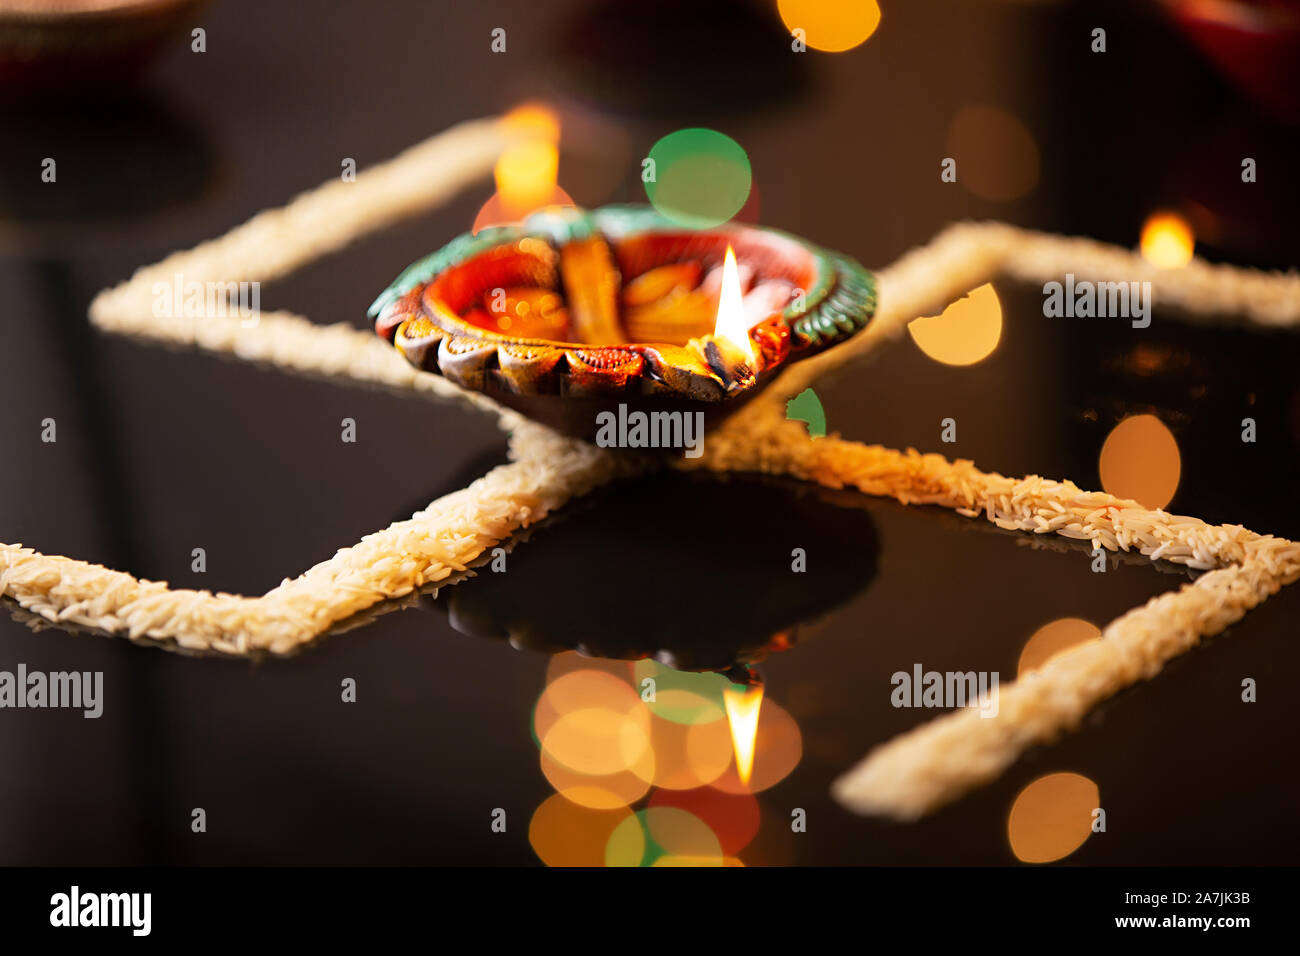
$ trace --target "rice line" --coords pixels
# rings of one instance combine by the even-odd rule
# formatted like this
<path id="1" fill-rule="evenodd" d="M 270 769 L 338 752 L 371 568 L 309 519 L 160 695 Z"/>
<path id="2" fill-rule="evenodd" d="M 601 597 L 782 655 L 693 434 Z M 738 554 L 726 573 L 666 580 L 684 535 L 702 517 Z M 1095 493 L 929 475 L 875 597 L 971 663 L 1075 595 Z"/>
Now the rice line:
<path id="1" fill-rule="evenodd" d="M 1239 620 L 1246 612 L 1300 576 L 1300 543 L 1256 533 L 1238 525 L 1211 525 L 1198 519 L 1144 508 L 1135 502 L 1037 476 L 1014 479 L 977 470 L 972 462 L 827 438 L 810 441 L 797 424 L 781 420 L 768 405 L 767 416 L 738 427 L 729 422 L 711 436 L 702 459 L 678 465 L 724 471 L 750 471 L 795 477 L 835 488 L 850 487 L 910 504 L 934 504 L 1008 528 L 1085 540 L 1109 551 L 1135 550 L 1146 556 L 1209 571 L 1194 582 L 1156 598 L 1107 625 L 1100 639 L 1068 650 L 1027 676 L 1000 688 L 997 715 L 986 718 L 974 707 L 939 717 L 878 747 L 833 785 L 834 796 L 855 811 L 909 820 L 921 816 L 996 778 L 1031 745 L 1049 742 L 1076 725 L 1091 707 L 1138 681 L 1156 676 L 1164 663 Z"/>

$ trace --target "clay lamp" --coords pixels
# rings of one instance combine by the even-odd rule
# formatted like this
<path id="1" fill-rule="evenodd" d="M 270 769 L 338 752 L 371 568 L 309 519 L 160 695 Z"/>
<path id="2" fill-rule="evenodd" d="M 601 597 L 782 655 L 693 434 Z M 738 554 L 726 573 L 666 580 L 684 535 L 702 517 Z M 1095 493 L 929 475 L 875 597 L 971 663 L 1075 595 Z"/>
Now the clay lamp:
<path id="1" fill-rule="evenodd" d="M 591 439 L 602 410 L 702 411 L 705 424 L 718 421 L 759 391 L 781 367 L 852 336 L 870 321 L 876 302 L 874 277 L 854 261 L 775 230 L 731 224 L 697 232 L 672 223 L 648 207 L 606 207 L 592 212 L 556 207 L 532 215 L 522 223 L 464 235 L 405 270 L 371 307 L 377 330 L 417 368 L 442 375 L 566 433 Z"/>

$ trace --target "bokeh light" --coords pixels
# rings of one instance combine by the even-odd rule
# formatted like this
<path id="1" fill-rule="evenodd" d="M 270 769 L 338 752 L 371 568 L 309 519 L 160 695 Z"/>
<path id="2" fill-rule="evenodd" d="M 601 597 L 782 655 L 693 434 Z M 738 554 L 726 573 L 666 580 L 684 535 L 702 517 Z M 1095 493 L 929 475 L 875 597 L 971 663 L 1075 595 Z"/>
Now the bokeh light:
<path id="1" fill-rule="evenodd" d="M 802 738 L 794 719 L 777 703 L 764 699 L 754 737 L 753 775 L 747 784 L 740 779 L 723 694 L 734 686 L 720 674 L 679 671 L 650 659 L 633 662 L 588 658 L 571 652 L 553 655 L 547 666 L 547 682 L 533 709 L 532 728 L 542 773 L 556 792 L 535 813 L 529 836 L 540 858 L 550 865 L 691 866 L 744 866 L 738 855 L 759 832 L 760 812 L 754 793 L 776 784 L 792 771 L 802 757 Z"/>
<path id="2" fill-rule="evenodd" d="M 533 814 L 529 828 L 529 840 L 534 851 L 546 865 L 558 867 L 588 867 L 605 865 L 610 837 L 624 821 L 632 818 L 632 812 L 625 808 L 613 810 L 595 810 L 575 804 L 558 794 L 546 798 Z M 638 823 L 635 829 L 639 833 L 641 828 Z"/>
<path id="3" fill-rule="evenodd" d="M 654 699 L 646 701 L 646 706 L 658 717 L 672 722 L 685 724 L 706 723 L 721 720 L 724 716 L 722 694 L 729 681 L 715 672 L 700 672 L 678 671 L 651 659 L 644 659 L 635 663 L 632 680 L 637 689 L 645 687 L 644 681 L 653 680 Z"/>
<path id="4" fill-rule="evenodd" d="M 1039 149 L 1031 133 L 1017 117 L 998 107 L 980 105 L 966 107 L 959 111 L 950 123 L 947 140 L 947 155 L 956 161 L 957 182 L 976 196 L 991 201 L 1010 201 L 1027 195 L 1038 183 L 1040 172 Z"/>
<path id="5" fill-rule="evenodd" d="M 1091 780 L 1079 774 L 1064 772 L 1048 774 L 1033 781 L 1017 795 L 1009 814 L 1007 826 L 1008 837 L 1012 851 L 1019 860 L 1030 863 L 1044 863 L 1062 859 L 1076 851 L 1092 833 L 1093 811 L 1100 807 L 1099 787 Z"/>
<path id="6" fill-rule="evenodd" d="M 699 229 L 711 228 L 730 220 L 743 208 L 748 198 L 752 182 L 752 171 L 745 150 L 734 140 L 719 131 L 703 128 L 687 128 L 668 134 L 655 143 L 647 157 L 654 162 L 654 180 L 644 183 L 649 202 L 665 217 L 682 226 Z"/>
<path id="7" fill-rule="evenodd" d="M 757 798 L 749 793 L 731 794 L 709 786 L 685 791 L 656 790 L 649 800 L 651 807 L 675 807 L 690 812 L 708 825 L 717 837 L 723 852 L 729 856 L 734 856 L 744 849 L 758 833 L 760 822 L 760 811 Z"/>
<path id="8" fill-rule="evenodd" d="M 1187 265 L 1194 256 L 1195 238 L 1191 226 L 1180 216 L 1172 212 L 1158 212 L 1151 215 L 1146 221 L 1141 232 L 1140 249 L 1143 256 L 1147 261 L 1160 268 L 1179 268 Z"/>
<path id="9" fill-rule="evenodd" d="M 621 772 L 642 764 L 642 758 L 650 744 L 650 736 L 643 711 L 624 713 L 603 707 L 589 707 L 562 713 L 542 737 L 542 751 L 571 770 L 590 775 L 606 775 Z"/>
<path id="10" fill-rule="evenodd" d="M 654 754 L 652 749 L 648 748 L 635 764 L 636 770 L 620 770 L 610 774 L 584 774 L 570 769 L 544 751 L 539 758 L 543 774 L 557 793 L 577 804 L 594 809 L 611 809 L 631 805 L 646 795 L 654 775 Z"/>
<path id="11" fill-rule="evenodd" d="M 647 843 L 645 829 L 638 814 L 629 813 L 627 817 L 620 820 L 615 828 L 609 833 L 604 849 L 602 859 L 603 865 L 607 867 L 639 867 L 643 865 L 646 858 Z"/>
<path id="12" fill-rule="evenodd" d="M 657 787 L 669 789 L 690 789 L 712 783 L 726 770 L 731 761 L 731 741 L 729 727 L 724 719 L 704 723 L 682 724 L 653 717 L 650 723 L 650 741 L 655 757 L 652 783 Z M 636 771 L 639 764 L 631 768 Z"/>
<path id="13" fill-rule="evenodd" d="M 909 333 L 916 344 L 928 357 L 944 364 L 959 366 L 974 364 L 989 356 L 996 348 L 1001 338 L 1003 319 L 1001 303 L 992 285 L 987 283 L 975 289 L 967 296 L 953 303 L 939 315 L 915 319 L 908 326 Z"/>
<path id="14" fill-rule="evenodd" d="M 1101 633 L 1097 626 L 1086 620 L 1070 617 L 1049 621 L 1033 633 L 1024 646 L 1018 662 L 1017 675 L 1021 677 L 1041 667 L 1054 656 L 1071 647 L 1100 638 Z"/>
<path id="15" fill-rule="evenodd" d="M 1099 472 L 1103 489 L 1116 497 L 1134 499 L 1149 510 L 1163 508 L 1171 501 L 1177 489 L 1181 473 L 1181 459 L 1177 442 L 1168 428 L 1155 415 L 1141 414 L 1125 418 L 1113 429 L 1105 441 L 1099 457 Z"/>
<path id="16" fill-rule="evenodd" d="M 608 838 L 605 853 L 606 866 L 724 866 L 725 858 L 720 842 L 709 825 L 689 811 L 673 806 L 651 806 L 619 822 Z"/>
<path id="17" fill-rule="evenodd" d="M 864 43 L 877 29 L 881 19 L 881 12 L 877 0 L 778 0 L 778 10 L 783 21 L 792 34 L 802 29 L 807 47 L 825 52 L 843 52 Z"/>

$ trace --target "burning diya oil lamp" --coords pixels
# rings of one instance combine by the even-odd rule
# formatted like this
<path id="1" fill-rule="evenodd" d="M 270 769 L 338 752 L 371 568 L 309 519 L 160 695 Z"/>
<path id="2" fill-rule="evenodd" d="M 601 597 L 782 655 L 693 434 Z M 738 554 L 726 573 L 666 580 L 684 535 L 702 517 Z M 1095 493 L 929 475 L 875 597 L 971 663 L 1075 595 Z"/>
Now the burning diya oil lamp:
<path id="1" fill-rule="evenodd" d="M 720 419 L 758 392 L 778 368 L 850 337 L 868 324 L 876 308 L 874 277 L 855 261 L 775 230 L 730 224 L 701 232 L 685 229 L 648 207 L 607 207 L 593 211 L 552 207 L 520 223 L 464 235 L 406 269 L 370 308 L 378 331 L 417 368 L 441 374 L 464 387 L 484 393 L 537 420 L 578 437 L 595 438 L 602 413 L 693 412 L 701 423 Z"/>

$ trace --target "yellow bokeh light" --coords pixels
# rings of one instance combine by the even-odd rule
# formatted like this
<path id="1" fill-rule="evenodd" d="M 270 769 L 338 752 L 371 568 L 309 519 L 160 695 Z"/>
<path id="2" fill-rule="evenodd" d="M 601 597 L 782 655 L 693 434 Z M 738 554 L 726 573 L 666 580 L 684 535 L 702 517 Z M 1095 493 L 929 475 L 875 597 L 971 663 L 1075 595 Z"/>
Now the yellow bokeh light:
<path id="1" fill-rule="evenodd" d="M 929 357 L 944 364 L 959 366 L 974 364 L 989 356 L 996 348 L 1000 340 L 1003 323 L 1002 307 L 993 286 L 985 284 L 972 291 L 969 295 L 951 304 L 939 315 L 915 319 L 908 326 L 908 331 L 916 345 Z"/>
<path id="2" fill-rule="evenodd" d="M 1181 473 L 1181 458 L 1176 440 L 1168 428 L 1154 415 L 1142 414 L 1125 418 L 1111 431 L 1104 444 L 1099 457 L 1099 471 L 1103 489 L 1118 497 L 1132 499 L 1149 509 L 1163 508 L 1171 501 L 1177 489 Z"/>
<path id="3" fill-rule="evenodd" d="M 549 704 L 560 714 L 585 707 L 599 706 L 621 711 L 629 711 L 639 704 L 639 699 L 629 683 L 610 671 L 584 668 L 562 673 L 549 682 L 544 693 Z"/>
<path id="4" fill-rule="evenodd" d="M 543 774 L 554 789 L 561 795 L 573 802 L 592 809 L 607 810 L 630 805 L 647 794 L 654 774 L 654 751 L 647 747 L 635 766 L 636 770 L 621 770 L 611 774 L 600 775 L 579 773 L 561 763 L 544 750 L 539 758 Z"/>
<path id="5" fill-rule="evenodd" d="M 1155 266 L 1162 268 L 1179 268 L 1187 265 L 1194 256 L 1195 238 L 1191 226 L 1180 216 L 1171 212 L 1158 212 L 1148 218 L 1141 232 L 1140 249 L 1144 258 Z"/>
<path id="6" fill-rule="evenodd" d="M 1039 628 L 1026 642 L 1019 659 L 1017 676 L 1021 677 L 1041 667 L 1050 659 L 1065 650 L 1076 645 L 1100 638 L 1100 630 L 1092 623 L 1079 618 L 1068 617 L 1051 621 Z"/>
<path id="7" fill-rule="evenodd" d="M 722 866 L 724 856 L 719 840 L 707 823 L 688 811 L 674 807 L 658 807 L 652 806 L 643 811 L 644 825 L 651 842 L 666 857 L 692 861 L 675 865 L 701 865 Z M 657 859 L 654 865 L 660 865 Z"/>
<path id="8" fill-rule="evenodd" d="M 1076 851 L 1087 839 L 1092 831 L 1093 811 L 1100 806 L 1099 787 L 1088 778 L 1074 773 L 1052 773 L 1036 779 L 1024 788 L 1016 798 L 1008 816 L 1007 831 L 1012 851 L 1019 860 L 1030 863 L 1045 863 L 1061 859 Z"/>
<path id="9" fill-rule="evenodd" d="M 881 12 L 877 0 L 778 0 L 778 8 L 781 18 L 792 34 L 800 30 L 808 47 L 825 52 L 841 52 L 854 48 L 867 40 L 877 29 L 881 19 Z"/>
<path id="10" fill-rule="evenodd" d="M 608 867 L 637 867 L 641 865 L 646 849 L 646 834 L 639 815 L 629 814 L 610 831 L 603 853 L 603 864 Z"/>
<path id="11" fill-rule="evenodd" d="M 643 710 L 624 713 L 602 707 L 592 707 L 562 713 L 541 739 L 542 751 L 571 770 L 588 775 L 606 775 L 618 773 L 639 766 L 650 743 L 647 725 L 648 717 Z"/>
<path id="12" fill-rule="evenodd" d="M 725 771 L 731 760 L 731 741 L 728 727 L 725 721 L 691 724 L 684 724 L 653 717 L 650 722 L 650 744 L 655 758 L 650 770 L 653 785 L 664 789 L 685 790 L 709 784 Z M 635 773 L 645 773 L 647 765 L 643 759 L 628 766 Z"/>

